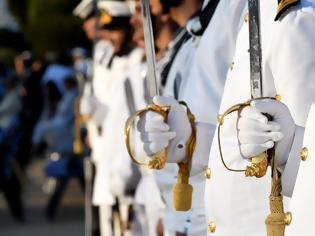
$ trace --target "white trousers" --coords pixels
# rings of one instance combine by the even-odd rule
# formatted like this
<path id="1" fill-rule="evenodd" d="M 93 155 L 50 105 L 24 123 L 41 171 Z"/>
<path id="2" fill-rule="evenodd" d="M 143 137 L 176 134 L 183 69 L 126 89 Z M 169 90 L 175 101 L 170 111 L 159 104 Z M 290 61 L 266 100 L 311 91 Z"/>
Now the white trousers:
<path id="1" fill-rule="evenodd" d="M 100 226 L 100 230 L 101 236 L 113 236 L 112 227 L 112 206 L 110 205 L 100 205 L 99 208 Z"/>

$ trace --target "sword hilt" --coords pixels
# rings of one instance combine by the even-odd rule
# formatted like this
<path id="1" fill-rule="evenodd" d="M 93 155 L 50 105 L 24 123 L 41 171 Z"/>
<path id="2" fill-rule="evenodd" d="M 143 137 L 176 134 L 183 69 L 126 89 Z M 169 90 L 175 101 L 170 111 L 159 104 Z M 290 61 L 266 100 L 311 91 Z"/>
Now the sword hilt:
<path id="1" fill-rule="evenodd" d="M 174 208 L 178 211 L 187 211 L 191 208 L 193 187 L 189 184 L 190 172 L 190 168 L 193 155 L 195 149 L 196 141 L 196 137 L 195 118 L 185 102 L 180 102 L 181 105 L 186 106 L 187 110 L 187 114 L 192 130 L 192 132 L 186 144 L 186 157 L 184 162 L 178 164 L 179 169 L 177 182 L 173 188 L 173 200 Z M 131 158 L 135 163 L 140 165 L 144 165 L 151 169 L 162 169 L 165 165 L 167 158 L 167 147 L 160 152 L 151 156 L 152 160 L 147 163 L 142 163 L 137 160 L 131 149 L 130 138 L 130 134 L 131 128 L 134 122 L 137 118 L 141 118 L 146 112 L 151 111 L 156 112 L 164 117 L 164 121 L 167 122 L 168 115 L 171 107 L 161 107 L 154 104 L 144 109 L 137 112 L 127 120 L 125 127 L 125 141 L 128 152 Z"/>
<path id="2" fill-rule="evenodd" d="M 166 148 L 159 152 L 151 156 L 151 160 L 147 163 L 143 163 L 137 160 L 134 153 L 133 152 L 131 147 L 130 138 L 131 129 L 134 123 L 138 118 L 140 119 L 144 116 L 146 112 L 150 111 L 155 112 L 163 116 L 165 122 L 167 122 L 168 115 L 170 107 L 163 107 L 153 104 L 152 104 L 147 107 L 146 108 L 139 111 L 138 111 L 126 121 L 125 128 L 125 142 L 127 149 L 129 155 L 133 162 L 134 162 L 139 165 L 143 165 L 148 167 L 150 169 L 163 169 L 165 165 L 167 157 L 167 152 Z"/>
<path id="3" fill-rule="evenodd" d="M 274 153 L 274 148 L 269 149 L 269 150 L 264 152 L 259 155 L 255 156 L 251 158 L 251 165 L 246 167 L 246 169 L 235 169 L 228 167 L 228 166 L 225 161 L 223 155 L 221 143 L 221 128 L 224 124 L 224 121 L 227 116 L 235 112 L 240 112 L 244 107 L 249 106 L 253 100 L 259 100 L 257 99 L 253 99 L 243 103 L 237 104 L 228 109 L 227 111 L 222 114 L 218 115 L 218 139 L 219 151 L 222 163 L 227 170 L 235 172 L 245 172 L 245 176 L 248 177 L 253 177 L 260 178 L 265 176 L 267 172 L 267 169 L 270 164 L 270 160 L 273 155 L 271 154 Z M 262 114 L 267 117 L 269 121 L 273 119 L 272 118 L 269 114 Z M 274 99 L 276 98 L 267 97 L 263 97 L 258 99 Z"/>

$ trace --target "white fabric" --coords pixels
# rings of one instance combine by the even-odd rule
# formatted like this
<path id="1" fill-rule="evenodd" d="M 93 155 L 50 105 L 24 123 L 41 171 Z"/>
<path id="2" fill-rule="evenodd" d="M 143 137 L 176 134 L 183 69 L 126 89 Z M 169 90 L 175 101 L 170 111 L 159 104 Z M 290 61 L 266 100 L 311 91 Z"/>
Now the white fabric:
<path id="1" fill-rule="evenodd" d="M 198 122 L 209 123 L 216 126 L 218 112 L 223 92 L 227 72 L 229 67 L 233 60 L 234 53 L 237 34 L 242 23 L 241 17 L 244 13 L 245 9 L 245 3 L 240 3 L 239 1 L 221 0 L 218 5 L 215 13 L 202 37 L 200 39 L 195 54 L 195 59 L 188 66 L 190 69 L 187 80 L 181 87 L 179 96 L 179 100 L 183 100 L 186 101 L 196 118 Z"/>
<path id="2" fill-rule="evenodd" d="M 234 51 L 235 40 L 233 38 L 238 31 L 239 23 L 236 19 L 237 14 L 226 14 L 226 11 L 235 6 L 232 1 L 229 5 L 228 1 L 221 1 L 215 14 L 203 36 L 200 40 L 192 41 L 192 45 L 197 48 L 192 49 L 194 52 L 194 59 L 188 62 L 183 68 L 185 70 L 183 79 L 179 93 L 179 100 L 184 100 L 188 105 L 196 117 L 197 121 L 196 127 L 197 129 L 197 143 L 192 162 L 192 166 L 190 183 L 193 185 L 193 197 L 192 210 L 189 215 L 189 218 L 192 223 L 187 225 L 188 235 L 205 235 L 207 228 L 204 212 L 200 213 L 204 207 L 204 193 L 205 181 L 204 172 L 207 166 L 210 147 L 213 138 L 217 115 L 223 91 L 225 80 L 225 75 L 231 62 Z M 244 7 L 238 7 L 238 14 L 242 13 Z M 176 174 L 178 168 L 174 165 L 176 169 L 174 172 Z M 172 185 L 169 186 L 170 192 Z M 221 26 L 224 21 L 224 27 Z"/>
<path id="3" fill-rule="evenodd" d="M 314 2 L 302 0 L 299 8 L 290 12 L 279 22 L 274 21 L 277 8 L 277 1 L 261 1 L 262 37 L 263 59 L 263 74 L 264 96 L 273 96 L 280 94 L 283 102 L 288 106 L 294 120 L 295 124 L 303 126 L 305 122 L 307 112 L 310 106 L 315 85 L 315 68 L 313 63 L 315 55 L 309 52 L 315 50 L 315 35 L 313 30 L 315 26 L 314 9 Z M 251 178 L 245 178 L 243 174 L 227 171 L 223 166 L 220 160 L 217 139 L 212 143 L 209 166 L 212 170 L 212 178 L 206 182 L 206 200 L 207 220 L 216 222 L 217 228 L 213 235 L 227 236 L 234 235 L 242 235 L 261 236 L 266 234 L 264 220 L 269 211 L 267 198 L 270 192 L 270 172 L 266 177 L 259 180 Z M 229 72 L 221 105 L 220 112 L 224 111 L 235 104 L 246 101 L 250 98 L 248 38 L 248 24 L 244 23 L 238 36 L 234 61 L 235 63 L 234 69 Z M 243 169 L 248 163 L 240 154 L 235 125 L 238 116 L 234 114 L 226 118 L 222 133 L 222 139 L 223 153 L 229 167 Z M 246 1 L 239 1 L 231 0 L 230 4 L 245 5 Z M 238 19 L 243 19 L 244 15 L 240 15 Z M 227 15 L 234 15 L 227 11 Z"/>
<path id="4" fill-rule="evenodd" d="M 101 144 L 100 138 L 98 130 L 106 116 L 106 112 L 108 109 L 105 104 L 105 103 L 101 101 L 102 96 L 106 93 L 106 85 L 104 88 L 105 82 L 109 77 L 106 69 L 109 61 L 113 53 L 113 49 L 109 41 L 101 40 L 96 43 L 94 50 L 93 61 L 93 77 L 92 84 L 89 82 L 85 83 L 80 105 L 80 113 L 83 115 L 87 115 L 93 118 L 87 122 L 88 136 L 92 151 L 91 157 L 94 162 L 101 156 L 100 149 L 102 145 Z"/>
<path id="5" fill-rule="evenodd" d="M 129 55 L 122 57 L 115 57 L 112 62 L 110 69 L 105 68 L 100 76 L 102 76 L 103 81 L 94 81 L 100 83 L 97 85 L 104 87 L 104 93 L 100 94 L 100 101 L 104 103 L 108 108 L 108 113 L 102 125 L 102 134 L 96 141 L 94 145 L 93 154 L 96 161 L 97 170 L 94 187 L 93 202 L 95 205 L 114 204 L 114 199 L 117 195 L 122 193 L 126 183 L 131 174 L 131 162 L 126 150 L 124 140 L 124 128 L 125 122 L 129 115 L 128 107 L 126 102 L 124 86 L 124 81 L 126 78 L 126 72 L 133 66 L 141 61 L 142 54 L 142 50 L 134 49 Z M 112 178 L 114 179 L 117 186 L 117 191 L 112 192 L 115 187 L 113 185 Z M 96 96 L 98 92 L 96 85 L 94 91 Z"/>
<path id="6" fill-rule="evenodd" d="M 271 99 L 265 99 L 261 100 L 252 101 L 250 106 L 246 107 L 240 112 L 240 116 L 237 123 L 238 134 L 238 138 L 240 146 L 240 151 L 243 157 L 249 159 L 264 152 L 273 147 L 274 147 L 277 142 L 276 151 L 276 163 L 277 167 L 282 167 L 286 163 L 291 146 L 294 138 L 295 126 L 293 119 L 286 105 L 278 101 Z M 272 116 L 272 121 L 268 121 L 267 117 L 262 114 L 268 114 Z"/>
<path id="7" fill-rule="evenodd" d="M 208 155 L 212 138 L 214 131 L 213 125 L 205 123 L 199 123 L 197 126 L 197 140 L 209 140 L 209 142 L 199 142 L 196 147 L 195 154 L 192 162 L 194 167 L 191 172 L 190 182 L 193 187 L 193 195 L 192 210 L 183 217 L 179 216 L 174 210 L 173 205 L 172 187 L 176 183 L 178 168 L 176 164 L 167 164 L 163 170 L 154 172 L 157 179 L 166 207 L 165 217 L 167 218 L 169 223 L 165 225 L 166 233 L 170 233 L 175 234 L 174 229 L 179 232 L 183 232 L 187 231 L 188 235 L 204 235 L 207 227 L 205 223 L 201 224 L 202 215 L 198 213 L 200 209 L 204 209 L 204 190 L 205 184 L 204 171 L 207 166 Z M 223 89 L 224 79 L 208 84 L 209 81 L 204 70 L 208 70 L 210 66 L 200 67 L 200 55 L 207 54 L 206 62 L 212 59 L 214 60 L 210 62 L 216 62 L 217 58 L 208 58 L 208 39 L 203 40 L 203 48 L 198 48 L 199 38 L 192 38 L 185 42 L 182 46 L 174 60 L 173 64 L 167 79 L 167 83 L 163 91 L 163 96 L 174 96 L 174 84 L 175 80 L 180 79 L 181 83 L 179 94 L 179 100 L 186 101 L 195 114 L 196 108 L 192 102 L 195 98 L 205 100 L 211 104 L 197 114 L 198 120 L 202 111 L 204 115 L 213 113 L 216 114 L 218 109 L 221 96 Z M 207 83 L 207 91 L 200 93 L 204 87 Z M 192 219 L 200 219 L 191 223 L 187 224 L 187 220 L 193 221 Z M 202 219 L 205 221 L 205 214 Z M 218 65 L 222 66 L 223 62 Z M 222 47 L 221 52 L 224 52 Z"/>
<path id="8" fill-rule="evenodd" d="M 301 163 L 298 174 L 293 195 L 290 206 L 290 211 L 293 216 L 293 220 L 291 224 L 287 229 L 286 234 L 288 236 L 303 235 L 308 236 L 315 235 L 314 220 L 314 216 L 315 206 L 314 202 L 315 196 L 314 182 L 315 178 L 314 165 L 315 167 L 315 157 L 314 159 L 315 147 L 315 105 L 313 104 L 308 116 L 307 124 L 305 130 L 303 146 L 308 148 L 308 157 L 306 161 Z"/>
<path id="9" fill-rule="evenodd" d="M 112 207 L 110 206 L 104 205 L 99 207 L 99 211 L 100 221 L 99 220 L 100 226 L 100 235 L 103 236 L 113 236 L 112 227 L 112 220 L 111 222 L 112 214 Z"/>
<path id="10" fill-rule="evenodd" d="M 140 220 L 141 226 L 142 235 L 156 236 L 156 226 L 159 219 L 161 215 L 161 212 L 164 206 L 160 194 L 157 184 L 153 175 L 153 171 L 145 167 L 140 167 L 141 177 L 140 182 L 138 183 L 135 195 L 135 202 L 137 205 L 138 210 L 137 213 Z M 146 67 L 145 63 L 140 63 L 134 66 L 128 73 L 127 77 L 129 78 L 133 92 L 134 99 L 136 111 L 142 109 L 147 105 L 145 99 L 145 89 L 146 89 L 144 81 L 146 74 Z M 143 149 L 139 134 L 136 130 L 133 130 L 132 138 L 135 155 L 139 161 L 143 162 L 147 161 L 146 155 Z"/>
<path id="11" fill-rule="evenodd" d="M 93 0 L 82 0 L 76 7 L 73 11 L 73 15 L 80 17 L 81 19 L 85 19 L 93 10 Z"/>
<path id="12" fill-rule="evenodd" d="M 99 1 L 97 5 L 98 5 L 98 8 L 107 12 L 112 16 L 114 17 L 119 16 L 117 17 L 124 16 L 129 16 L 132 14 L 131 11 L 130 4 L 129 6 L 128 2 L 120 1 L 113 1 L 107 0 L 105 1 Z"/>

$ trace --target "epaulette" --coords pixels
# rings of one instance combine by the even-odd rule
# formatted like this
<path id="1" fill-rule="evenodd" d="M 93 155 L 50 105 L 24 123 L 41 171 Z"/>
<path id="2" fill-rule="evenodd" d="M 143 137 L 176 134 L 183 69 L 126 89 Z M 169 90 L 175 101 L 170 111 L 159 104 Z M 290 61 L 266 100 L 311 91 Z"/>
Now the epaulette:
<path id="1" fill-rule="evenodd" d="M 300 0 L 278 0 L 278 8 L 277 13 L 275 19 L 275 21 L 279 20 L 287 11 L 293 7 L 298 5 L 300 2 Z"/>

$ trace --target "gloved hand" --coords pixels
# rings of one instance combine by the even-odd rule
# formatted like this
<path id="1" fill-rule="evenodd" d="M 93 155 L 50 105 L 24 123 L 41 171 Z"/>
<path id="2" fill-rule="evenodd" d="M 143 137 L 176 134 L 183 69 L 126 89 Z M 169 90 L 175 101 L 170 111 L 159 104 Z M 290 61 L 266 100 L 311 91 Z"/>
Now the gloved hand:
<path id="1" fill-rule="evenodd" d="M 294 136 L 295 128 L 295 124 L 289 110 L 286 105 L 278 101 L 271 99 L 263 99 L 261 100 L 256 100 L 251 102 L 251 105 L 246 107 L 240 112 L 237 126 L 238 132 L 238 137 L 241 153 L 244 158 L 250 158 L 260 154 L 276 145 L 276 163 L 278 167 L 285 165 L 290 151 Z M 263 112 L 272 116 L 272 121 L 268 121 L 267 117 L 262 114 Z"/>
<path id="2" fill-rule="evenodd" d="M 168 158 L 167 162 L 173 163 L 177 163 L 183 161 L 185 157 L 186 151 L 186 143 L 190 136 L 192 131 L 190 123 L 187 116 L 186 108 L 178 103 L 175 99 L 170 97 L 157 96 L 152 100 L 156 105 L 163 106 L 169 106 L 170 108 L 167 123 L 164 122 L 164 118 L 159 114 L 155 112 L 150 111 L 145 114 L 140 120 L 137 125 L 138 130 L 141 134 L 141 140 L 142 140 L 144 149 L 147 155 L 151 155 L 157 153 L 167 147 L 167 152 Z"/>

